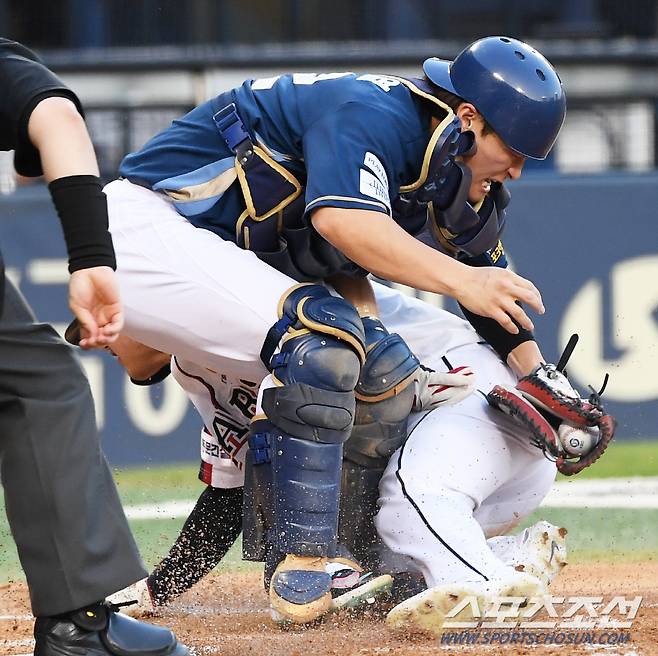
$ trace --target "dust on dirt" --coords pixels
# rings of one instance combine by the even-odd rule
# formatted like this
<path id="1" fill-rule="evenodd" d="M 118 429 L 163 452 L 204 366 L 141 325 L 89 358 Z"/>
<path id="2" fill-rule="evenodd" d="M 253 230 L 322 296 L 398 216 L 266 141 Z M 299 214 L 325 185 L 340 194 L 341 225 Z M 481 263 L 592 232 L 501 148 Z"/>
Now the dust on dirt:
<path id="1" fill-rule="evenodd" d="M 553 596 L 603 596 L 605 603 L 616 596 L 631 598 L 642 595 L 642 603 L 630 629 L 609 629 L 608 634 L 630 634 L 630 642 L 613 645 L 582 644 L 541 645 L 495 644 L 448 645 L 433 637 L 400 635 L 392 633 L 374 610 L 360 617 L 335 615 L 320 625 L 308 628 L 282 630 L 272 625 L 269 619 L 266 597 L 257 574 L 228 573 L 209 576 L 192 590 L 149 621 L 171 627 L 180 639 L 191 648 L 196 656 L 244 656 L 249 654 L 272 656 L 426 656 L 451 653 L 529 655 L 563 656 L 570 653 L 618 655 L 658 656 L 658 562 L 637 563 L 597 563 L 569 565 L 550 589 Z M 32 652 L 32 620 L 29 614 L 27 589 L 23 581 L 0 587 L 0 653 L 4 656 L 24 655 Z M 574 632 L 574 629 L 557 629 L 546 633 Z M 601 638 L 601 629 L 587 630 Z"/>

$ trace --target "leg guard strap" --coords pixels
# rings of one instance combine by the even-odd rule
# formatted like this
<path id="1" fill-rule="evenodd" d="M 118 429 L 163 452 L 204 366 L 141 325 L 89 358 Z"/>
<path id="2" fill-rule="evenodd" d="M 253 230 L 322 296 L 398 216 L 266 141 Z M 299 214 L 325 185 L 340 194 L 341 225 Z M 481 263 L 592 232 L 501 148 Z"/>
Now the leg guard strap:
<path id="1" fill-rule="evenodd" d="M 253 422 L 250 428 L 249 449 L 246 455 L 245 466 L 245 480 L 243 500 L 243 538 L 242 542 L 243 560 L 264 561 L 268 548 L 268 536 L 271 529 L 274 510 L 272 470 L 271 461 L 271 450 L 270 446 L 272 425 L 267 420 L 259 420 Z"/>

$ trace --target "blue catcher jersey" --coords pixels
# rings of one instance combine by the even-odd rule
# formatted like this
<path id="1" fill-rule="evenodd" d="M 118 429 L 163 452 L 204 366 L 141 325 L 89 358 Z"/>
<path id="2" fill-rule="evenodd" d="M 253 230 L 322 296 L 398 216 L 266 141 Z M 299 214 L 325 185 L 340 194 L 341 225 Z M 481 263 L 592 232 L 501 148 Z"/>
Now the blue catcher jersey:
<path id="1" fill-rule="evenodd" d="M 253 142 L 295 177 L 304 188 L 305 212 L 323 206 L 373 210 L 391 214 L 391 201 L 398 195 L 400 186 L 413 184 L 420 177 L 425 151 L 429 141 L 432 107 L 407 80 L 379 75 L 360 75 L 347 73 L 285 75 L 247 81 L 240 87 L 216 97 L 199 106 L 152 139 L 138 152 L 128 155 L 120 166 L 122 177 L 170 196 L 179 212 L 197 226 L 212 230 L 225 239 L 236 241 L 236 225 L 245 208 L 244 196 L 236 179 L 235 156 L 227 146 L 212 117 L 232 102 Z"/>

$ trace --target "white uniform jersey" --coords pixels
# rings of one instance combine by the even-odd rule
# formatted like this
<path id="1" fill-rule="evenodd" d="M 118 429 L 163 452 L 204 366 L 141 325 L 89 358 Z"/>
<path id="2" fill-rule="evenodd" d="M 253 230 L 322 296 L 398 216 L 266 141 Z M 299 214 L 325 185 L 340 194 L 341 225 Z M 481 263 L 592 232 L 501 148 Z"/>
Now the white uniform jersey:
<path id="1" fill-rule="evenodd" d="M 244 464 L 247 447 L 247 436 L 249 422 L 255 411 L 259 380 L 249 380 L 216 372 L 176 357 L 172 357 L 171 368 L 173 377 L 185 391 L 202 418 L 204 423 L 201 433 L 201 462 L 199 477 L 203 482 L 214 487 L 229 488 L 242 486 L 244 481 Z"/>

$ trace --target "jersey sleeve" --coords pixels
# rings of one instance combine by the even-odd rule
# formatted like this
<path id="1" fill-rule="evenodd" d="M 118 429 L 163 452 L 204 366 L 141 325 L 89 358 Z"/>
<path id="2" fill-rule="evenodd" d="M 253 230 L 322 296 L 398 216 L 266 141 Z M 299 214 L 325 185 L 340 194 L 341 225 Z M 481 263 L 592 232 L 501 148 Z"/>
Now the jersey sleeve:
<path id="1" fill-rule="evenodd" d="M 22 45 L 12 41 L 0 40 L 0 87 L 2 91 L 0 98 L 0 146 L 5 150 L 15 150 L 15 167 L 18 173 L 25 176 L 33 177 L 43 174 L 38 150 L 32 144 L 28 135 L 28 122 L 33 109 L 44 99 L 51 96 L 65 97 L 72 100 L 82 115 L 82 107 L 76 95 L 53 73 L 37 60 L 36 55 Z"/>
<path id="2" fill-rule="evenodd" d="M 391 215 L 391 199 L 398 193 L 398 177 L 394 147 L 400 141 L 395 129 L 376 108 L 356 102 L 349 102 L 315 122 L 305 133 L 303 139 L 303 150 L 307 173 L 306 196 L 306 213 L 323 206 L 371 210 Z"/>

